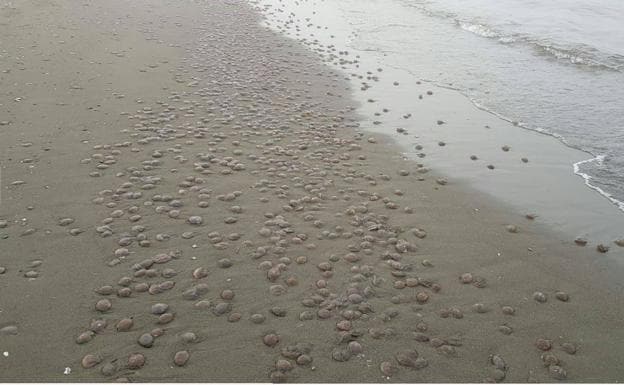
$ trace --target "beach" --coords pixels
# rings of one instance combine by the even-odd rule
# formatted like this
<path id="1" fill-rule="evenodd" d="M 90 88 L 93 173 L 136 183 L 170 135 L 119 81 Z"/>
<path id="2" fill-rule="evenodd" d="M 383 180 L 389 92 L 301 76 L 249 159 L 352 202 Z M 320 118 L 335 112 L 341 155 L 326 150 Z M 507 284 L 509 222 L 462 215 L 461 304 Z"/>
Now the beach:
<path id="1" fill-rule="evenodd" d="M 434 159 L 406 154 L 405 144 L 388 132 L 446 129 L 462 117 L 462 127 L 483 128 L 484 113 L 451 91 L 428 83 L 411 84 L 403 97 L 379 102 L 371 96 L 358 96 L 363 82 L 383 81 L 401 90 L 403 78 L 386 77 L 393 69 L 360 66 L 356 57 L 317 42 L 306 44 L 282 34 L 276 26 L 303 30 L 306 19 L 271 19 L 263 5 L 244 1 L 176 2 L 171 1 L 31 2 L 19 0 L 0 4 L 0 338 L 0 380 L 6 382 L 531 382 L 617 382 L 622 380 L 623 253 L 618 214 L 598 215 L 592 223 L 553 216 L 575 206 L 573 199 L 557 210 L 545 202 L 531 207 L 521 197 L 507 202 L 448 171 L 443 148 L 474 163 L 451 145 L 464 141 L 478 153 L 500 157 L 474 177 L 487 186 L 493 172 L 503 169 L 510 180 L 533 181 L 550 192 L 548 182 L 571 187 L 574 176 L 526 170 L 535 163 L 558 169 L 571 154 L 547 151 L 508 134 L 512 123 L 486 116 L 504 132 L 471 141 L 443 131 L 418 151 Z M 428 104 L 400 126 L 366 115 L 393 109 L 410 98 Z M 608 201 L 598 200 L 584 211 L 607 213 Z M 508 153 L 514 154 L 515 166 L 505 167 Z M 580 183 L 569 191 L 591 193 Z M 335 59 L 345 70 L 327 64 Z M 573 225 L 552 226 L 559 220 Z M 583 222 L 582 240 L 576 237 Z"/>

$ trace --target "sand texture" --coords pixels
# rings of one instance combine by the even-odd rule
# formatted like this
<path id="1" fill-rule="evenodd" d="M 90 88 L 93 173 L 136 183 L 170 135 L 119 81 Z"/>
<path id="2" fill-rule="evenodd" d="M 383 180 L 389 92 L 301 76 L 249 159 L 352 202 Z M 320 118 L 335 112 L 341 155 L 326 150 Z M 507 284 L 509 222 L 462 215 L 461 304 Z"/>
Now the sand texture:
<path id="1" fill-rule="evenodd" d="M 624 351 L 623 307 L 620 265 L 591 248 L 559 240 L 533 221 L 402 156 L 390 138 L 361 131 L 346 77 L 324 65 L 313 52 L 261 25 L 260 14 L 244 1 L 16 1 L 0 4 L 0 122 L 1 199 L 0 212 L 0 381 L 423 382 L 508 382 L 617 381 L 624 378 L 621 356 Z"/>

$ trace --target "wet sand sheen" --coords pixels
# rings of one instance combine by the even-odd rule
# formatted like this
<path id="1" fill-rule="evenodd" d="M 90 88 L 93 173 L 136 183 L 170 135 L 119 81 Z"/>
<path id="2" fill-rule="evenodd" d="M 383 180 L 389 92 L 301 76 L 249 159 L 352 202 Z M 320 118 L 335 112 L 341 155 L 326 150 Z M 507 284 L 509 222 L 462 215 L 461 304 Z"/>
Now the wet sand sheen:
<path id="1" fill-rule="evenodd" d="M 358 132 L 360 121 L 343 79 L 298 44 L 260 26 L 260 17 L 244 2 L 175 3 L 114 1 L 75 9 L 60 1 L 44 10 L 15 2 L 13 28 L 25 17 L 63 19 L 85 34 L 80 39 L 58 27 L 49 42 L 70 48 L 46 51 L 41 46 L 23 54 L 31 62 L 57 71 L 50 83 L 71 85 L 56 94 L 26 62 L 4 62 L 12 71 L 2 74 L 17 85 L 6 92 L 21 100 L 2 106 L 10 119 L 0 132 L 3 165 L 1 285 L 0 341 L 8 355 L 0 359 L 2 380 L 114 381 L 304 381 L 309 382 L 502 381 L 613 380 L 621 378 L 618 322 L 622 314 L 621 287 L 613 278 L 622 272 L 592 250 L 561 244 L 523 217 L 488 203 L 486 198 L 433 173 L 416 162 L 403 159 L 388 137 Z M 36 25 L 33 34 L 15 38 L 14 47 L 31 46 L 36 33 L 47 33 Z M 42 90 L 27 89 L 29 81 L 37 81 Z M 383 76 L 383 69 L 372 68 L 370 76 Z"/>

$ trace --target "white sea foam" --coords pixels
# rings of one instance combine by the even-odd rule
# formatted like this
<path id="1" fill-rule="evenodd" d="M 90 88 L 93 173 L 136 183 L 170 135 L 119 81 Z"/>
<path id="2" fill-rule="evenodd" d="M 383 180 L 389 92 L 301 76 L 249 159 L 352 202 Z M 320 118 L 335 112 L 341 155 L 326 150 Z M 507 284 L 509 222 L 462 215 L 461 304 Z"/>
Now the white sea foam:
<path id="1" fill-rule="evenodd" d="M 483 37 L 492 38 L 502 38 L 501 34 L 495 31 L 489 27 L 485 25 L 477 23 L 472 23 L 457 21 L 457 24 L 463 29 L 467 31 Z"/>
<path id="2" fill-rule="evenodd" d="M 613 195 L 596 186 L 591 183 L 592 177 L 586 173 L 580 171 L 580 166 L 584 164 L 591 163 L 595 163 L 602 164 L 605 158 L 603 155 L 598 155 L 598 156 L 588 159 L 577 162 L 573 165 L 575 174 L 578 175 L 584 179 L 584 183 L 590 188 L 596 191 L 611 202 L 621 210 L 624 211 L 624 202 L 621 201 L 613 197 Z"/>
<path id="3" fill-rule="evenodd" d="M 451 10 L 446 3 L 431 1 L 419 1 L 403 0 L 405 5 L 419 10 L 428 16 L 451 22 L 463 30 L 478 36 L 495 40 L 503 44 L 523 44 L 531 47 L 537 52 L 569 64 L 586 66 L 605 70 L 624 71 L 624 45 L 615 43 L 602 47 L 597 42 L 608 38 L 617 41 L 617 35 L 622 36 L 622 29 L 612 29 L 613 38 L 602 35 L 597 31 L 593 40 L 581 41 L 576 41 L 571 37 L 569 41 L 562 38 L 563 32 L 554 36 L 547 35 L 541 25 L 522 25 L 528 17 L 516 19 L 505 12 L 500 10 L 492 10 L 497 4 L 500 9 L 505 9 L 505 1 L 499 3 L 488 0 L 479 0 L 487 6 L 480 10 L 487 14 L 492 13 L 491 17 L 475 16 L 462 7 L 463 3 L 454 4 L 459 10 Z M 563 29 L 566 24 L 574 25 L 579 20 L 570 20 L 562 19 L 560 25 L 552 25 L 555 30 Z M 528 6 L 518 7 L 513 0 L 506 0 L 518 9 L 527 10 Z M 620 12 L 624 18 L 624 7 L 616 10 L 614 18 Z M 591 35 L 591 31 L 586 31 L 587 35 Z M 541 7 L 544 2 L 538 2 Z M 556 19 L 551 21 L 556 24 Z M 600 23 L 601 19 L 595 22 Z"/>

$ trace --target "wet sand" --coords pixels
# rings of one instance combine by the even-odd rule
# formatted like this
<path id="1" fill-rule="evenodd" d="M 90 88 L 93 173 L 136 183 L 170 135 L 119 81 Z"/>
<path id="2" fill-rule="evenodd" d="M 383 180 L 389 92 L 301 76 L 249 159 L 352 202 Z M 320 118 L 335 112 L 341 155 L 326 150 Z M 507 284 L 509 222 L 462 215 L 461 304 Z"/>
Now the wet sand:
<path id="1" fill-rule="evenodd" d="M 0 222 L 0 381 L 159 381 L 346 382 L 617 381 L 622 379 L 622 267 L 591 245 L 579 247 L 490 198 L 403 157 L 391 137 L 358 130 L 362 122 L 343 76 L 326 66 L 301 45 L 260 25 L 261 16 L 243 1 L 188 2 L 111 0 L 105 3 L 71 3 L 57 0 L 45 3 L 16 1 L 2 5 L 0 15 L 2 100 L 0 110 L 1 205 Z"/>

